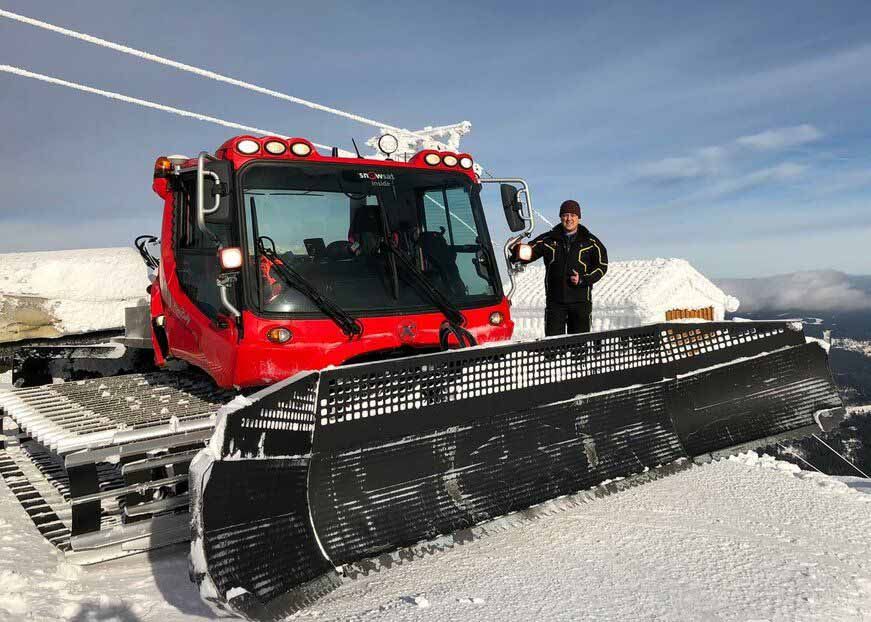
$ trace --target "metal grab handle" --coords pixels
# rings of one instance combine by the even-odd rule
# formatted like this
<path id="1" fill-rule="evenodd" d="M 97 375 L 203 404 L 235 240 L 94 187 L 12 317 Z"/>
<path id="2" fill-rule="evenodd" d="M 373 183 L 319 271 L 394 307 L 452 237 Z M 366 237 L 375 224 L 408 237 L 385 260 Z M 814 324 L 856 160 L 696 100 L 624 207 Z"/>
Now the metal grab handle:
<path id="1" fill-rule="evenodd" d="M 510 260 L 510 249 L 524 238 L 530 236 L 535 227 L 534 212 L 531 195 L 528 184 L 524 179 L 518 178 L 492 178 L 479 180 L 482 183 L 518 183 L 523 187 L 519 189 L 518 194 L 523 193 L 526 199 L 526 215 L 521 211 L 520 218 L 526 222 L 526 229 L 518 235 L 509 238 L 506 242 L 503 248 L 503 253 L 505 258 L 510 284 L 509 290 L 505 295 L 510 301 L 516 288 L 514 275 L 518 270 Z"/>
<path id="2" fill-rule="evenodd" d="M 205 223 L 205 215 L 214 213 L 219 209 L 220 201 L 220 195 L 215 195 L 214 200 L 214 205 L 208 209 L 205 208 L 204 175 L 208 174 L 213 178 L 216 184 L 220 183 L 220 177 L 213 171 L 204 171 L 205 158 L 215 161 L 217 159 L 206 152 L 200 152 L 197 163 L 196 193 L 197 191 L 196 219 L 198 228 L 217 243 L 219 243 L 218 237 L 208 229 Z"/>

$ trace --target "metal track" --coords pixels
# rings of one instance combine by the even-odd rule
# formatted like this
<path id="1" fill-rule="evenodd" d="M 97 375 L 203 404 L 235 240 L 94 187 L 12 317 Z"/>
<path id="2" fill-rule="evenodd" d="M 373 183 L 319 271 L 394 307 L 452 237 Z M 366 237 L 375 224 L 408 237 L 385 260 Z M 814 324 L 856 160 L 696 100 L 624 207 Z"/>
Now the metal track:
<path id="1" fill-rule="evenodd" d="M 92 379 L 26 388 L 0 388 L 0 422 L 4 414 L 15 423 L 15 430 L 6 430 L 0 438 L 0 473 L 40 532 L 73 563 L 89 564 L 188 539 L 187 467 L 194 454 L 211 436 L 216 411 L 235 394 L 218 388 L 204 375 L 161 372 Z"/>

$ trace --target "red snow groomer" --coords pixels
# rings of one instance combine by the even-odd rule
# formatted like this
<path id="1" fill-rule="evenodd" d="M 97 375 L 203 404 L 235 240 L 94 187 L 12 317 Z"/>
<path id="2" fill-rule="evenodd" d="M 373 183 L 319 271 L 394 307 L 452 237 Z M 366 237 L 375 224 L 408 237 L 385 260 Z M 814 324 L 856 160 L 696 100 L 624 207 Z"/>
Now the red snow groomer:
<path id="1" fill-rule="evenodd" d="M 800 322 L 670 322 L 514 343 L 508 302 L 515 285 L 503 291 L 479 193 L 485 182 L 501 182 L 502 206 L 512 233 L 501 254 L 534 228 L 528 186 L 521 180 L 480 180 L 469 155 L 427 150 L 401 161 L 320 154 L 308 140 L 242 136 L 226 141 L 213 156 L 158 158 L 153 185 L 164 201 L 160 258 L 136 243 L 154 274 L 146 325 L 159 371 L 0 390 L 0 408 L 18 427 L 0 453 L 0 472 L 43 533 L 72 559 L 86 564 L 191 538 L 191 575 L 206 600 L 254 619 L 279 619 L 335 587 L 342 576 L 375 567 L 374 557 L 450 533 L 430 548 L 466 540 L 483 521 L 609 482 L 666 472 L 673 466 L 833 428 L 845 412 L 831 378 L 826 349 L 805 339 Z M 170 358 L 186 361 L 211 376 L 166 364 Z"/>
<path id="2" fill-rule="evenodd" d="M 152 337 L 157 365 L 174 356 L 206 370 L 220 387 L 264 386 L 304 370 L 436 351 L 509 339 L 513 327 L 479 195 L 481 186 L 470 155 L 425 150 L 404 161 L 322 155 L 307 139 L 240 136 L 226 141 L 213 157 L 204 153 L 192 160 L 161 158 L 156 162 L 154 190 L 165 201 L 158 282 L 151 288 Z M 514 210 L 515 228 L 524 228 L 518 210 Z"/>

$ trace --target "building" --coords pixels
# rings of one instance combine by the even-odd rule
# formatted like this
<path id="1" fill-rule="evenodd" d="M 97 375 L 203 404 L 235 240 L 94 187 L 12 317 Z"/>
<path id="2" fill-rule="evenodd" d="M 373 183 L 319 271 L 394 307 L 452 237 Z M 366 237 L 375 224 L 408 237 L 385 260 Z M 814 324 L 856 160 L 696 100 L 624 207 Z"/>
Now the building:
<path id="1" fill-rule="evenodd" d="M 686 319 L 723 320 L 725 313 L 737 310 L 739 301 L 725 293 L 683 259 L 652 259 L 648 260 L 614 261 L 610 263 L 605 277 L 594 286 L 593 301 L 592 330 L 597 331 L 630 327 L 670 320 Z M 544 336 L 544 267 L 540 262 L 528 266 L 517 277 L 517 289 L 513 297 L 512 316 L 516 324 L 514 337 L 519 340 L 536 338 Z"/>

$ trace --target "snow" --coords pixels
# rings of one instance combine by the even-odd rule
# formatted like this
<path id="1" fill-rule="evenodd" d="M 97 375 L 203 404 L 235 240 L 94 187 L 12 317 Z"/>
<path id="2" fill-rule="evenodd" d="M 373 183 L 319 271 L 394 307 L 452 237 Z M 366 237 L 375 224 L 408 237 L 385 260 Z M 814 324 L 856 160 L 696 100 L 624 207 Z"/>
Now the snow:
<path id="1" fill-rule="evenodd" d="M 300 620 L 445 620 L 468 619 L 498 622 L 508 619 L 551 620 L 858 620 L 871 618 L 871 496 L 871 484 L 862 478 L 835 478 L 797 470 L 795 466 L 769 457 L 746 454 L 686 470 L 601 499 L 542 514 L 464 544 L 349 581 L 293 618 Z M 0 479 L 0 620 L 98 620 L 174 622 L 215 618 L 188 579 L 187 547 L 183 545 L 84 569 L 66 564 L 38 533 Z"/>
<path id="2" fill-rule="evenodd" d="M 690 265 L 685 259 L 658 259 L 612 261 L 605 276 L 593 288 L 592 330 L 618 329 L 665 321 L 665 312 L 672 309 L 698 309 L 713 307 L 715 320 L 723 320 L 725 311 L 736 311 L 740 301 L 725 293 Z M 516 278 L 517 288 L 513 298 L 512 317 L 516 324 L 515 337 L 523 339 L 542 337 L 544 330 L 543 314 L 544 300 L 544 265 L 539 262 L 528 265 Z"/>
<path id="3" fill-rule="evenodd" d="M 131 248 L 107 248 L 61 251 L 0 254 L 0 343 L 30 338 L 55 337 L 63 335 L 122 328 L 124 324 L 124 308 L 146 303 L 147 270 L 137 252 Z"/>
<path id="4" fill-rule="evenodd" d="M 294 619 L 434 620 L 469 619 L 500 622 L 505 619 L 564 620 L 855 620 L 871 618 L 871 490 L 868 479 L 813 474 L 770 457 L 747 454 L 686 470 L 598 500 L 566 505 L 553 502 L 553 511 L 536 512 L 537 519 L 518 518 L 474 541 L 345 582 L 339 589 L 298 614 Z M 190 545 L 180 545 L 91 567 L 71 566 L 38 532 L 0 478 L 0 620 L 44 620 L 172 622 L 220 617 L 204 603 L 188 575 Z M 122 327 L 124 308 L 142 301 L 148 280 L 140 258 L 131 248 L 0 255 L 0 341 Z M 665 309 L 715 306 L 715 317 L 735 302 L 680 259 L 614 263 L 596 291 L 594 317 L 600 329 L 662 320 Z M 530 265 L 522 276 L 514 309 L 522 322 L 542 319 L 543 267 Z M 220 429 L 228 412 L 246 406 L 250 400 L 238 396 L 217 419 Z"/>

